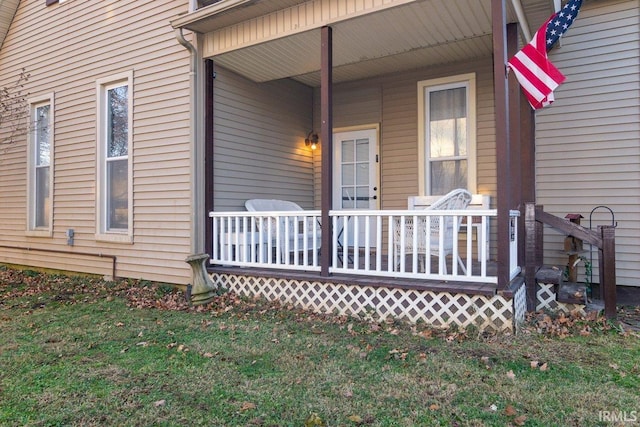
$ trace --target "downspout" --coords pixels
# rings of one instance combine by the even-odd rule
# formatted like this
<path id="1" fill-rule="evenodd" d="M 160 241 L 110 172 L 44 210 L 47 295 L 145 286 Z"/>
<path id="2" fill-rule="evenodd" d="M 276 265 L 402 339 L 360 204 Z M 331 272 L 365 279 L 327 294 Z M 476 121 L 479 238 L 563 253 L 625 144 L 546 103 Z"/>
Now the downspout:
<path id="1" fill-rule="evenodd" d="M 201 220 L 202 200 L 200 196 L 200 177 L 202 170 L 199 161 L 204 157 L 200 155 L 197 136 L 198 126 L 198 114 L 197 110 L 198 102 L 197 80 L 198 62 L 198 52 L 195 46 L 184 38 L 182 27 L 175 30 L 177 41 L 190 52 L 190 70 L 189 74 L 190 84 L 190 91 L 189 95 L 190 101 L 190 164 L 191 175 L 190 192 L 191 193 L 190 200 L 191 207 L 190 212 L 191 227 L 190 234 L 190 248 L 191 254 L 201 253 L 203 248 L 203 241 Z"/>
<path id="2" fill-rule="evenodd" d="M 531 39 L 530 27 L 529 27 L 522 5 L 521 0 L 511 0 L 514 9 L 526 44 L 527 43 L 532 40 Z"/>

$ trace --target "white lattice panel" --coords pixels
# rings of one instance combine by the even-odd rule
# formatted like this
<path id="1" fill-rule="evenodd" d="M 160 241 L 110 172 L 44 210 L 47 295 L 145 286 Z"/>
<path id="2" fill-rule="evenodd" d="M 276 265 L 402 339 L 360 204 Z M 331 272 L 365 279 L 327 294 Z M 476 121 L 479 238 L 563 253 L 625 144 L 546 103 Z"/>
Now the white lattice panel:
<path id="1" fill-rule="evenodd" d="M 516 292 L 513 299 L 514 311 L 514 316 L 516 331 L 520 324 L 521 325 L 524 322 L 527 309 L 526 292 L 526 286 L 521 286 Z"/>
<path id="2" fill-rule="evenodd" d="M 537 286 L 536 298 L 537 302 L 536 309 L 537 311 L 544 310 L 555 310 L 557 307 L 556 295 L 555 290 L 555 285 L 551 284 L 547 284 L 539 283 Z"/>
<path id="3" fill-rule="evenodd" d="M 575 312 L 585 315 L 585 311 L 584 310 L 585 306 L 581 304 L 577 304 L 565 303 L 556 301 L 555 285 L 539 283 L 537 286 L 537 303 L 536 310 L 546 310 L 554 312 L 557 311 L 561 311 L 566 313 Z"/>
<path id="4" fill-rule="evenodd" d="M 523 287 L 518 304 L 501 296 L 489 296 L 458 294 L 443 292 L 423 291 L 381 287 L 350 285 L 335 283 L 222 274 L 215 274 L 211 277 L 224 288 L 243 296 L 252 297 L 260 297 L 270 301 L 276 301 L 319 313 L 332 313 L 382 321 L 389 318 L 400 319 L 415 323 L 421 321 L 436 327 L 455 325 L 466 327 L 473 325 L 482 330 L 513 330 L 515 306 L 517 315 L 523 319 L 526 308 L 525 292 Z"/>

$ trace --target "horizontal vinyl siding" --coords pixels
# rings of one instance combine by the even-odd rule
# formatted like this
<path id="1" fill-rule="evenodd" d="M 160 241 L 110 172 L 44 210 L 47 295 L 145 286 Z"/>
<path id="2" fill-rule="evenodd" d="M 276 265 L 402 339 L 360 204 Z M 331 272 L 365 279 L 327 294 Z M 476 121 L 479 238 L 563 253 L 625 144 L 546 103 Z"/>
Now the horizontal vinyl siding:
<path id="1" fill-rule="evenodd" d="M 0 55 L 0 85 L 11 81 L 22 66 L 32 75 L 26 85 L 31 97 L 55 92 L 54 222 L 52 238 L 25 237 L 26 219 L 26 136 L 11 148 L 9 157 L 2 156 L 0 163 L 0 190 L 4 190 L 0 210 L 0 244 L 117 255 L 117 275 L 184 284 L 190 280 L 190 270 L 184 259 L 191 251 L 190 233 L 189 54 L 177 41 L 169 21 L 187 9 L 186 3 L 178 0 L 143 2 L 102 1 L 98 2 L 70 2 L 46 7 L 41 0 L 22 1 Z M 133 118 L 131 155 L 133 159 L 133 244 L 106 243 L 95 241 L 96 223 L 96 80 L 133 70 Z M 110 274 L 111 267 L 107 261 L 80 256 L 76 258 L 48 253 L 29 253 L 0 249 L 0 261 L 99 274 Z M 75 230 L 75 247 L 67 247 L 65 233 L 69 227 Z"/>
<path id="2" fill-rule="evenodd" d="M 639 38 L 640 2 L 614 0 L 586 4 L 575 23 L 563 38 L 561 48 L 553 51 L 550 58 L 568 79 L 556 92 L 556 102 L 549 108 L 537 113 L 536 132 L 537 198 L 546 210 L 559 216 L 575 212 L 583 215 L 582 224 L 595 229 L 598 225 L 611 224 L 612 218 L 606 209 L 599 208 L 590 216 L 592 209 L 599 205 L 606 205 L 614 211 L 616 224 L 616 272 L 618 285 L 640 286 L 640 164 L 640 45 Z M 564 265 L 567 259 L 560 254 L 564 237 L 548 229 L 545 235 L 545 263 Z M 597 267 L 597 252 L 593 252 L 593 260 Z M 597 282 L 598 272 L 596 267 L 593 278 Z"/>
<path id="3" fill-rule="evenodd" d="M 214 86 L 214 210 L 219 211 L 244 210 L 245 200 L 253 198 L 273 198 L 293 201 L 308 209 L 313 208 L 313 171 L 311 150 L 305 146 L 304 140 L 312 125 L 312 89 L 291 81 L 279 81 L 260 84 L 255 83 L 217 66 Z"/>

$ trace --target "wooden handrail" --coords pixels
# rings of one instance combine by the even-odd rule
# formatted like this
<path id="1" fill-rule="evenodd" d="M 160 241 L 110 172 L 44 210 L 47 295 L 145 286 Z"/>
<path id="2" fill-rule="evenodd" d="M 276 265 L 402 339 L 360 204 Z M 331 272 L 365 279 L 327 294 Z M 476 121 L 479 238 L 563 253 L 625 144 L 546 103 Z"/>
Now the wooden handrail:
<path id="1" fill-rule="evenodd" d="M 525 216 L 525 279 L 527 290 L 527 308 L 530 312 L 535 310 L 536 302 L 536 288 L 535 273 L 542 263 L 542 224 L 546 224 L 565 235 L 577 238 L 598 248 L 598 261 L 600 285 L 600 297 L 604 300 L 606 317 L 612 319 L 616 317 L 616 285 L 615 262 L 615 226 L 599 226 L 597 231 L 590 230 L 544 211 L 542 206 L 526 203 Z"/>
<path id="2" fill-rule="evenodd" d="M 602 249 L 602 240 L 597 232 L 586 228 L 551 214 L 542 210 L 536 210 L 536 220 L 552 227 L 558 231 L 568 236 L 572 236 L 582 240 L 585 242 Z"/>

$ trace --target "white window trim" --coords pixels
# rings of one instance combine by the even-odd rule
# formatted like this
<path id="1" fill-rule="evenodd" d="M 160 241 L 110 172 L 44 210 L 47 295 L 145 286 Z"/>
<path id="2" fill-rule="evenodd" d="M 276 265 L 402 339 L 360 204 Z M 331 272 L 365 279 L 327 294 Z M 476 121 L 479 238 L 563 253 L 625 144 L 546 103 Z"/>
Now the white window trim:
<path id="1" fill-rule="evenodd" d="M 119 243 L 133 243 L 133 175 L 132 171 L 133 159 L 133 147 L 132 143 L 133 129 L 133 99 L 134 93 L 133 80 L 133 71 L 129 71 L 96 80 L 97 115 L 96 154 L 96 229 L 95 240 L 100 241 Z M 105 95 L 108 88 L 116 86 L 125 83 L 128 87 L 128 152 L 127 156 L 128 164 L 128 230 L 106 230 L 107 219 L 106 198 L 106 172 L 105 168 L 106 150 L 106 144 Z"/>
<path id="2" fill-rule="evenodd" d="M 467 87 L 468 122 L 468 155 L 467 159 L 468 163 L 467 168 L 468 175 L 467 190 L 475 195 L 477 183 L 477 154 L 476 135 L 477 125 L 476 106 L 477 102 L 476 95 L 476 77 L 475 73 L 468 73 L 459 75 L 421 81 L 417 83 L 418 95 L 418 142 L 419 184 L 418 182 L 419 195 L 429 195 L 429 187 L 427 183 L 429 176 L 426 166 L 428 152 L 425 139 L 425 89 L 440 89 L 454 87 Z"/>
<path id="3" fill-rule="evenodd" d="M 25 235 L 35 237 L 53 237 L 53 214 L 54 208 L 53 197 L 54 193 L 53 182 L 54 173 L 55 125 L 54 114 L 55 116 L 54 92 L 46 95 L 26 100 L 29 106 L 29 120 L 27 144 L 27 198 L 26 209 L 27 227 Z M 35 154 L 36 146 L 34 130 L 31 125 L 35 110 L 38 107 L 46 104 L 50 105 L 50 151 L 49 174 L 49 193 L 50 203 L 48 227 L 36 227 L 34 207 L 35 199 L 35 173 L 36 167 Z"/>

